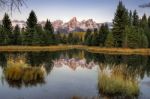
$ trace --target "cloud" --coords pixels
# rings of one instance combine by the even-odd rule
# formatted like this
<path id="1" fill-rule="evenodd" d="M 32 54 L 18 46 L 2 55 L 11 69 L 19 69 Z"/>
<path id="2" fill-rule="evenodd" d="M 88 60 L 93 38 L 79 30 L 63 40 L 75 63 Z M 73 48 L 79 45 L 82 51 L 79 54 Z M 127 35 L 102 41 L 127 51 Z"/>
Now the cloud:
<path id="1" fill-rule="evenodd" d="M 146 3 L 148 4 L 139 5 L 139 7 L 144 8 L 150 7 L 150 3 Z"/>

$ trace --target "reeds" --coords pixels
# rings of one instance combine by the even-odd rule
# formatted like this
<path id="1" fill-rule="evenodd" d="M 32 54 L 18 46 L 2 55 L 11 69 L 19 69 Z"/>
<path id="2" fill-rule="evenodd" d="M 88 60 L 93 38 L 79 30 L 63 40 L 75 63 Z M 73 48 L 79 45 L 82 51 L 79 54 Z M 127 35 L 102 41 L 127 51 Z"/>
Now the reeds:
<path id="1" fill-rule="evenodd" d="M 100 92 L 102 95 L 111 96 L 121 96 L 122 98 L 125 97 L 134 97 L 138 96 L 139 92 L 139 87 L 137 79 L 129 76 L 127 74 L 125 71 L 126 71 L 127 67 L 126 67 L 122 65 L 114 67 L 113 67 L 110 69 L 106 68 L 103 70 L 99 72 L 98 81 L 98 85 Z"/>
<path id="2" fill-rule="evenodd" d="M 15 81 L 20 81 L 26 83 L 30 82 L 34 82 L 38 80 L 43 80 L 45 76 L 45 74 L 46 72 L 44 67 L 43 66 L 41 67 L 32 67 L 25 63 L 25 61 L 21 59 L 16 60 L 10 59 L 8 59 L 7 64 L 7 66 L 4 71 L 5 78 L 8 80 Z"/>

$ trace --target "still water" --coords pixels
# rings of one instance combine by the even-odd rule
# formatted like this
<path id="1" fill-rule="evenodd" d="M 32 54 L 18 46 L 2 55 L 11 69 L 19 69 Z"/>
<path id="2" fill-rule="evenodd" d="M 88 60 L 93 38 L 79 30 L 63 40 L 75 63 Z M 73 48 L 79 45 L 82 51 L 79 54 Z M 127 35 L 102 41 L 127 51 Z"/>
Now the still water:
<path id="1" fill-rule="evenodd" d="M 140 94 L 138 98 L 141 99 L 150 99 L 150 56 L 131 55 L 127 56 L 123 55 L 117 55 L 97 54 L 91 53 L 79 50 L 69 50 L 71 51 L 51 52 L 0 52 L 0 99 L 76 99 L 80 98 L 81 99 L 97 99 L 102 98 L 98 86 L 98 78 L 99 68 L 100 70 L 102 65 L 103 67 L 108 66 L 112 66 L 109 64 L 126 64 L 128 67 L 130 71 L 127 72 L 132 72 L 136 71 L 139 82 L 140 90 Z M 25 63 L 33 67 L 41 67 L 45 68 L 45 74 L 44 78 L 41 79 L 43 80 L 35 80 L 30 82 L 16 80 L 17 81 L 12 81 L 6 77 L 5 72 L 8 65 L 8 61 L 10 57 L 14 59 L 15 62 L 18 57 L 23 57 L 25 61 Z M 13 76 L 12 74 L 11 77 Z"/>

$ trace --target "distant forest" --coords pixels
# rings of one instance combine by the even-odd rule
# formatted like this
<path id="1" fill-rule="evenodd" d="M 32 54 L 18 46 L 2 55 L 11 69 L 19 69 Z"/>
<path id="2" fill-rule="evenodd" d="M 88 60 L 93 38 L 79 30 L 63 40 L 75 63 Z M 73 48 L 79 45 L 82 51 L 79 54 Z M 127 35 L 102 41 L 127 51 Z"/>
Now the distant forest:
<path id="1" fill-rule="evenodd" d="M 95 46 L 113 48 L 111 47 L 128 48 L 149 48 L 150 46 L 150 15 L 148 18 L 145 13 L 140 19 L 136 10 L 132 11 L 130 11 L 125 7 L 121 1 L 120 1 L 117 7 L 113 21 L 113 28 L 109 29 L 107 24 L 102 24 L 100 28 L 98 30 L 97 28 L 93 29 L 94 30 L 89 29 L 84 33 L 85 32 L 77 33 L 73 33 L 65 34 L 57 32 L 58 33 L 54 33 L 54 29 L 50 21 L 47 19 L 45 26 L 40 26 L 42 25 L 38 24 L 37 17 L 34 11 L 31 11 L 27 20 L 26 21 L 26 27 L 24 28 L 20 28 L 18 24 L 14 27 L 13 27 L 10 19 L 8 14 L 6 12 L 2 20 L 2 25 L 0 25 L 0 45 L 6 46 L 11 45 L 29 45 L 38 46 L 61 45 L 67 44 L 70 45 L 80 45 Z"/>

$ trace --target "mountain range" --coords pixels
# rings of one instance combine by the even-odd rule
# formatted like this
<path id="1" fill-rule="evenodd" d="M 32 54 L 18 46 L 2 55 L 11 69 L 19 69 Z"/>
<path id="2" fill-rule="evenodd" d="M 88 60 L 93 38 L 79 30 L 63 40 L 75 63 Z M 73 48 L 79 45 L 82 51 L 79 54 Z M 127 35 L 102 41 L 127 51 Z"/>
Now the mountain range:
<path id="1" fill-rule="evenodd" d="M 56 32 L 60 31 L 58 32 L 63 33 L 78 32 L 83 32 L 87 30 L 87 29 L 91 29 L 93 30 L 95 28 L 99 29 L 100 27 L 103 23 L 97 23 L 92 19 L 85 20 L 81 21 L 78 21 L 76 17 L 73 17 L 70 21 L 66 22 L 64 22 L 61 20 L 57 20 L 52 22 L 53 28 L 54 26 L 54 31 Z M 12 23 L 13 26 L 17 25 L 17 24 L 22 28 L 26 26 L 26 22 L 25 21 L 13 20 Z M 109 28 L 112 28 L 112 23 L 110 22 L 105 22 L 108 24 Z M 46 21 L 42 21 L 37 24 L 41 24 L 43 26 L 45 25 Z"/>

